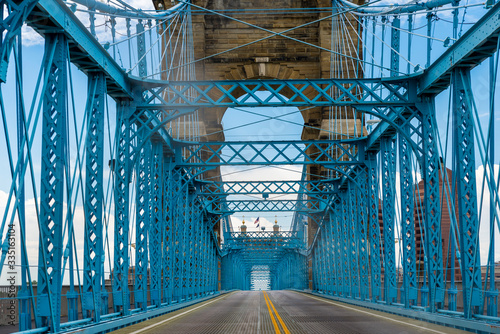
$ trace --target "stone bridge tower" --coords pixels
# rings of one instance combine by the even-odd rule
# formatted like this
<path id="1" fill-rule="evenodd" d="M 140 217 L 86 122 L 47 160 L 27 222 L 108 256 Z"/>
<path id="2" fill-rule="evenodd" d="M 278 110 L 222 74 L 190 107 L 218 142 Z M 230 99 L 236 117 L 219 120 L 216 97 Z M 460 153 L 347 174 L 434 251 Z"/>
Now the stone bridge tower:
<path id="1" fill-rule="evenodd" d="M 192 21 L 194 44 L 194 58 L 204 60 L 196 62 L 196 80 L 286 79 L 310 79 L 340 77 L 346 78 L 356 76 L 360 67 L 359 63 L 338 74 L 339 68 L 345 68 L 341 63 L 347 61 L 341 57 L 332 57 L 332 45 L 339 44 L 342 38 L 348 38 L 358 49 L 343 50 L 344 54 L 357 58 L 361 56 L 361 44 L 357 37 L 361 35 L 356 21 L 351 19 L 349 24 L 344 26 L 344 31 L 335 31 L 337 16 L 332 19 L 332 2 L 325 0 L 193 0 Z M 332 137 L 329 132 L 333 127 L 330 108 L 301 108 L 305 126 L 302 133 L 302 140 L 336 139 L 362 131 L 361 119 L 354 121 L 352 112 L 344 108 L 341 112 L 343 119 L 334 122 L 344 122 L 343 129 L 350 128 L 347 132 L 342 130 Z M 200 112 L 202 134 L 210 141 L 224 141 L 221 120 L 227 108 L 211 108 Z M 171 7 L 175 3 L 170 0 L 153 0 L 157 9 Z M 319 166 L 309 166 L 309 175 L 324 175 L 328 173 Z M 283 34 L 303 42 L 295 41 L 251 26 L 253 25 L 275 32 L 289 31 Z M 312 220 L 309 224 L 309 242 L 311 242 L 317 226 Z M 236 21 L 224 16 L 228 16 L 246 23 Z M 202 11 L 199 7 L 207 9 Z M 352 126 L 355 121 L 357 126 Z"/>

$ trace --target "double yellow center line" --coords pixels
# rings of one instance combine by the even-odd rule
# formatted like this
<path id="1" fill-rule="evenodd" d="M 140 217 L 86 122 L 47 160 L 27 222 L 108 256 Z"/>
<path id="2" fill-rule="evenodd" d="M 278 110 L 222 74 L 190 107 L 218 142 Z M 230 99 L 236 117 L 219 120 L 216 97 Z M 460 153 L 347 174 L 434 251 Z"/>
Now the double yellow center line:
<path id="1" fill-rule="evenodd" d="M 275 315 L 278 320 L 285 334 L 290 334 L 290 332 L 283 321 L 279 314 L 276 310 L 274 306 L 269 297 L 265 291 L 263 291 L 264 298 L 273 324 L 276 334 L 281 334 L 280 328 L 275 318 Z M 274 316 L 273 314 L 274 311 Z"/>

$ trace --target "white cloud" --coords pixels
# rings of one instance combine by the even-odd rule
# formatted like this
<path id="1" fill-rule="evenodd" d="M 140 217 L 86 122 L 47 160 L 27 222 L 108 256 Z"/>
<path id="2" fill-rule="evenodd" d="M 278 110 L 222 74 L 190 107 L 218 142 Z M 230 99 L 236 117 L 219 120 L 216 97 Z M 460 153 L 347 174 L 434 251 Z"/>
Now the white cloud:
<path id="1" fill-rule="evenodd" d="M 43 45 L 44 43 L 44 38 L 34 30 L 30 27 L 25 24 L 22 28 L 22 43 L 23 45 L 28 47 L 36 45 Z"/>

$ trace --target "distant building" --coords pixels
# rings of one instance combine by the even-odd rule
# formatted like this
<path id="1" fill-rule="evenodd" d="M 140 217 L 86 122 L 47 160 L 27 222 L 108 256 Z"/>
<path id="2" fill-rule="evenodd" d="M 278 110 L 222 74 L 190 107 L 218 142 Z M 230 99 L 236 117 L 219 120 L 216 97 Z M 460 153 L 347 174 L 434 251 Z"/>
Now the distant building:
<path id="1" fill-rule="evenodd" d="M 414 214 L 415 230 L 415 241 L 416 263 L 417 277 L 423 277 L 425 269 L 424 264 L 424 246 L 423 239 L 425 234 L 423 216 L 425 212 L 424 201 L 424 196 L 425 192 L 423 179 L 418 184 L 418 188 L 415 192 Z M 439 182 L 440 196 L 442 205 L 441 210 L 441 231 L 442 243 L 443 265 L 444 270 L 449 269 L 445 274 L 446 281 L 450 280 L 452 272 L 451 267 L 451 258 L 454 258 L 454 252 L 456 255 L 456 250 L 450 253 L 450 239 L 451 219 L 446 198 L 443 194 L 443 180 L 440 173 Z M 380 200 L 379 207 L 379 217 L 381 241 L 381 256 L 383 259 L 383 252 L 384 248 L 383 239 L 383 226 L 382 203 Z M 458 259 L 455 259 L 455 266 L 454 274 L 455 280 L 461 281 L 461 276 Z M 450 169 L 446 168 L 448 183 L 451 190 L 453 173 Z M 455 216 L 458 221 L 458 207 L 455 207 Z M 459 245 L 459 236 L 457 230 L 457 245 Z M 455 199 L 458 197 L 457 192 L 455 192 Z"/>

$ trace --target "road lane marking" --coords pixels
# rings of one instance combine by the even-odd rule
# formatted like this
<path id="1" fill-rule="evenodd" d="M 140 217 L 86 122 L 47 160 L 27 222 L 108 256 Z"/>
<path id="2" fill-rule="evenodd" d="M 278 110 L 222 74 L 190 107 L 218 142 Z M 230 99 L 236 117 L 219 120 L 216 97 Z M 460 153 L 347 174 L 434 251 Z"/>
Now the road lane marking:
<path id="1" fill-rule="evenodd" d="M 274 317 L 268 301 L 267 298 L 265 291 L 263 291 L 264 298 L 268 309 L 268 311 L 272 321 L 276 334 L 281 334 L 281 332 L 277 323 Z"/>
<path id="2" fill-rule="evenodd" d="M 279 314 L 276 310 L 270 298 L 266 292 L 266 295 L 273 310 L 275 314 L 278 319 L 278 320 L 282 327 L 285 332 L 285 334 L 290 334 L 290 332 L 283 321 Z"/>
<path id="3" fill-rule="evenodd" d="M 225 294 L 225 295 L 199 306 L 176 315 L 169 318 L 156 323 L 130 333 L 128 334 L 137 334 L 153 328 L 179 317 L 200 308 L 217 301 L 227 296 L 229 296 Z"/>
<path id="4" fill-rule="evenodd" d="M 403 321 L 398 320 L 388 317 L 369 312 L 344 305 L 324 299 L 316 298 L 311 296 L 306 293 L 303 295 L 305 295 L 310 298 L 320 301 L 338 306 L 348 309 L 367 314 L 384 319 L 395 322 L 414 327 L 421 329 L 425 329 L 426 331 L 430 331 L 436 333 L 442 334 L 446 334 L 448 333 L 436 330 L 435 330 L 418 325 L 413 324 Z M 451 326 L 450 329 L 454 329 Z"/>

